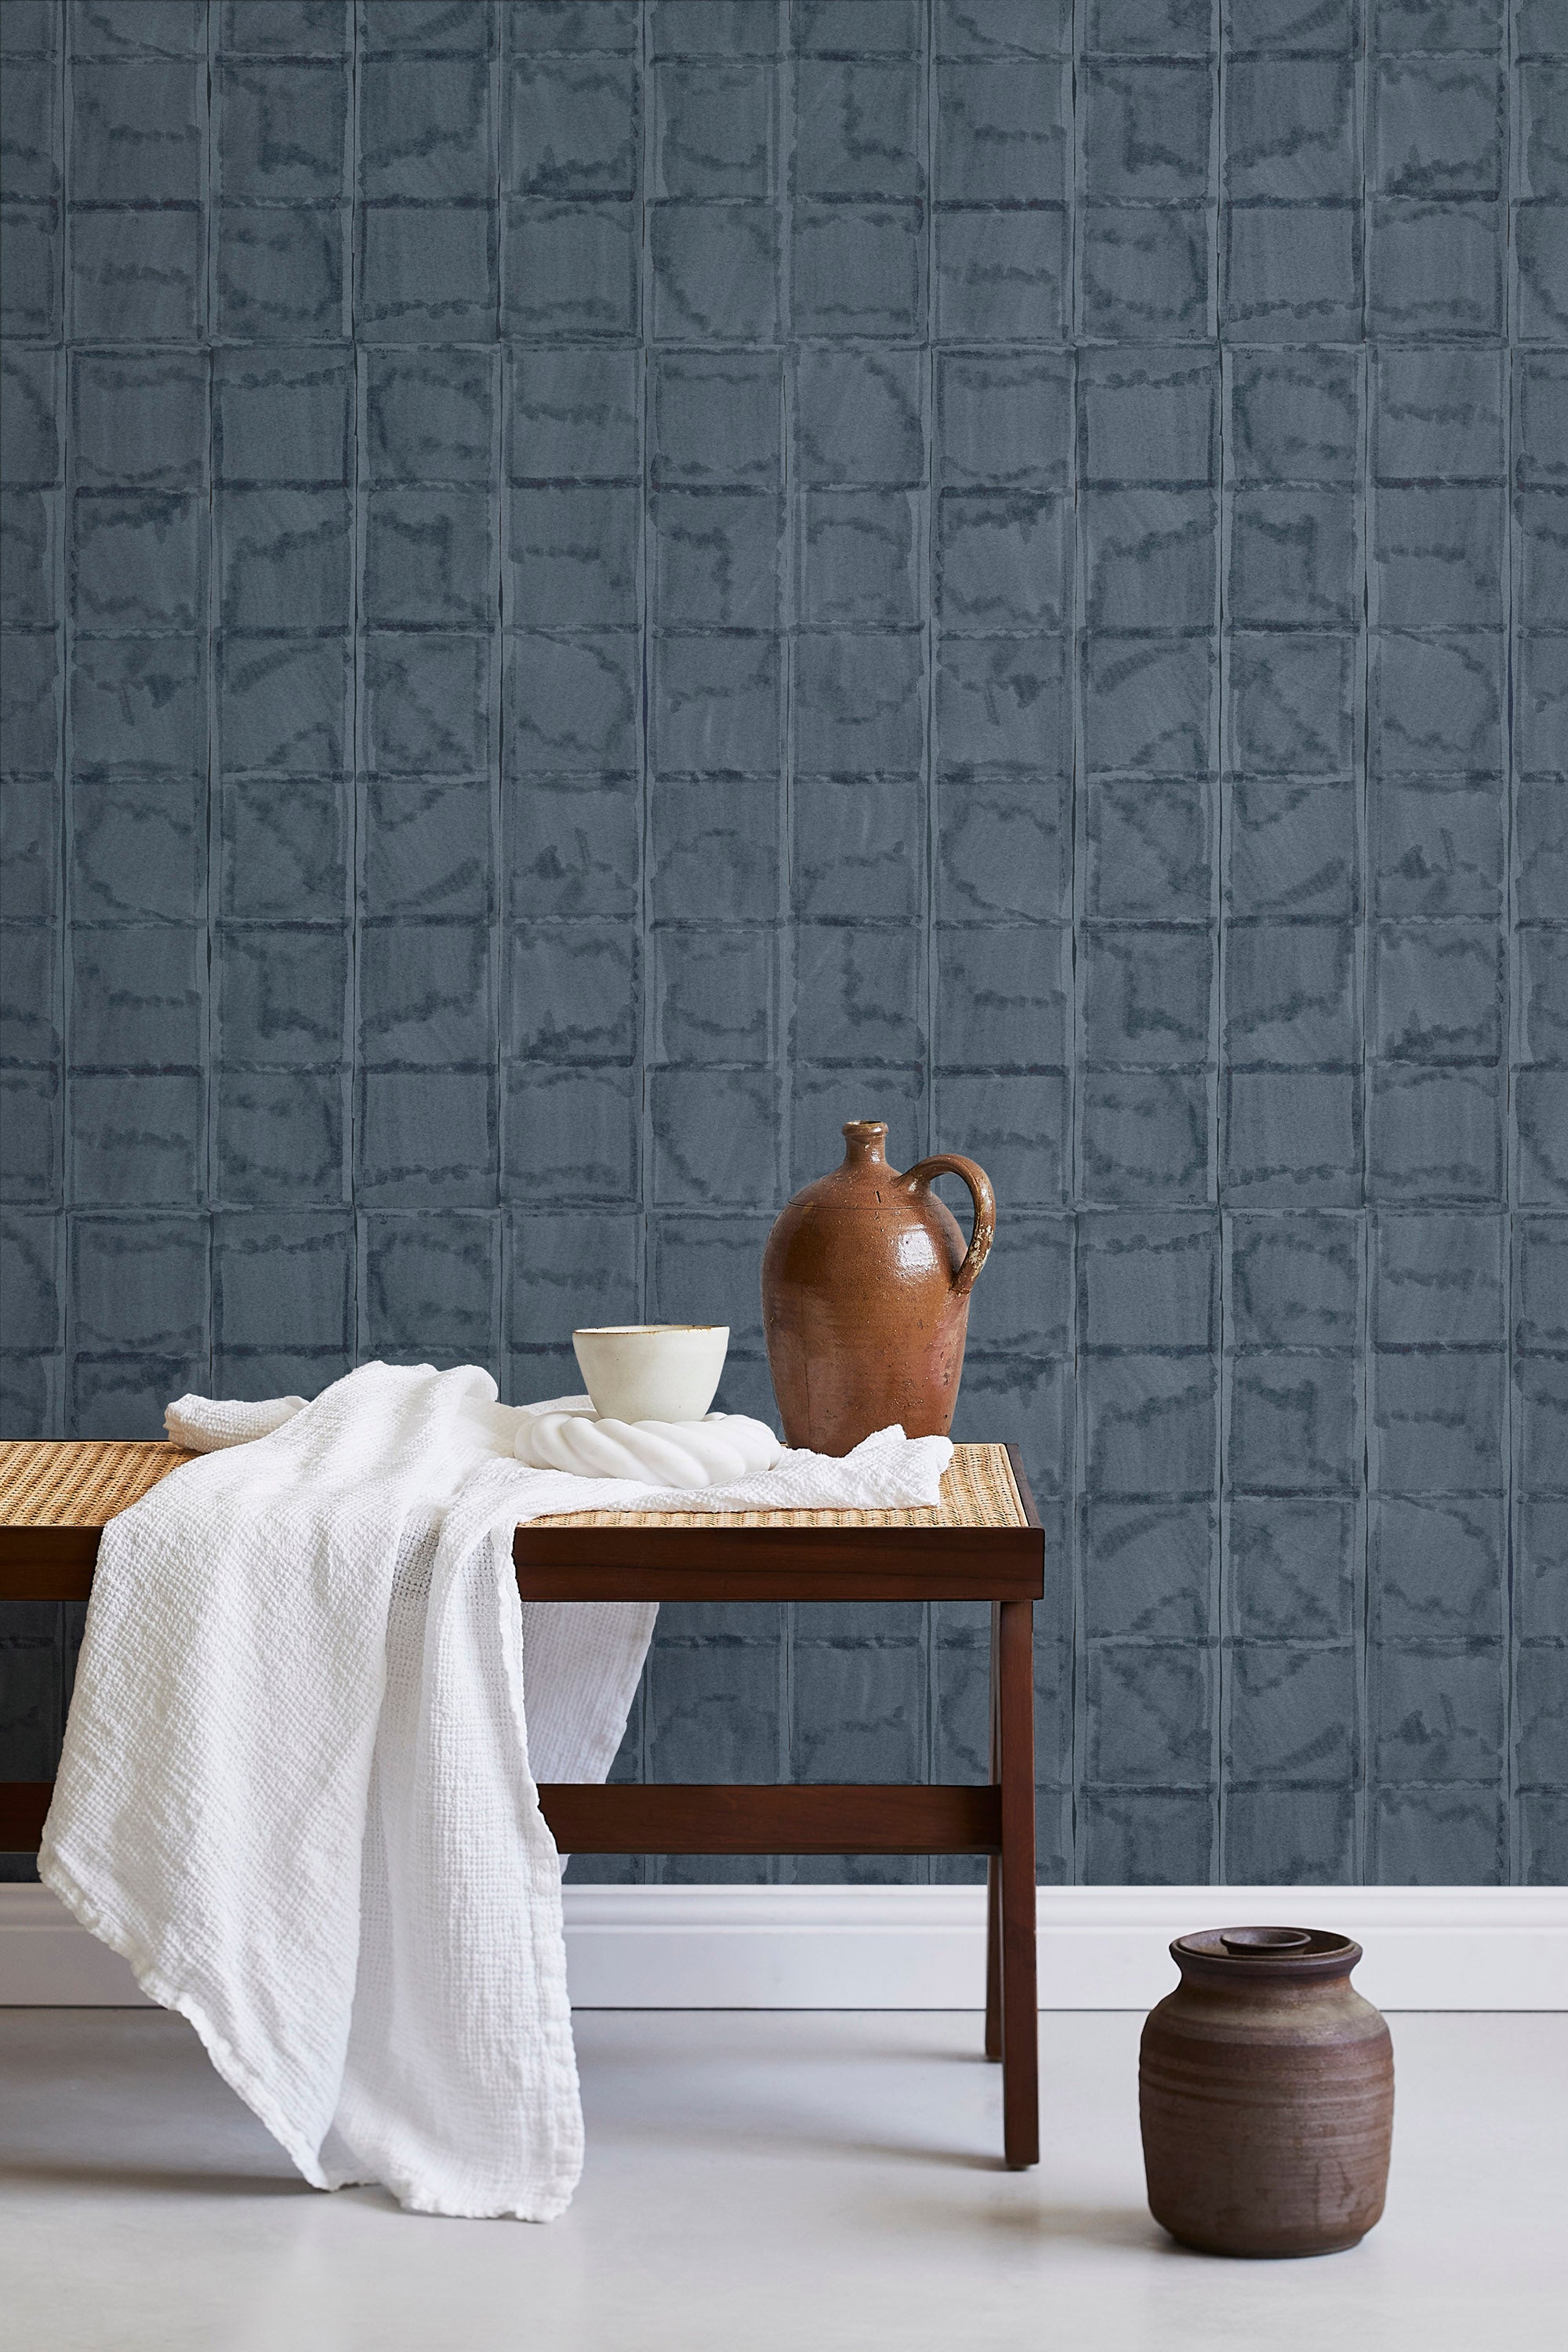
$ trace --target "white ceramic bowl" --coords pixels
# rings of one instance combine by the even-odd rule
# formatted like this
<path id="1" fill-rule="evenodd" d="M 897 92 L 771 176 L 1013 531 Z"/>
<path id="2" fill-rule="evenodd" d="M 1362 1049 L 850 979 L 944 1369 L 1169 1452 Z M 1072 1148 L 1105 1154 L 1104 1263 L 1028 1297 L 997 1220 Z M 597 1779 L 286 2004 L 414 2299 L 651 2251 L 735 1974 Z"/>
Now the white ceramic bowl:
<path id="1" fill-rule="evenodd" d="M 588 1393 L 600 1418 L 633 1423 L 649 1420 L 677 1422 L 700 1419 L 710 1408 L 725 1360 L 730 1327 L 656 1326 L 587 1328 L 574 1332 L 574 1346 Z"/>

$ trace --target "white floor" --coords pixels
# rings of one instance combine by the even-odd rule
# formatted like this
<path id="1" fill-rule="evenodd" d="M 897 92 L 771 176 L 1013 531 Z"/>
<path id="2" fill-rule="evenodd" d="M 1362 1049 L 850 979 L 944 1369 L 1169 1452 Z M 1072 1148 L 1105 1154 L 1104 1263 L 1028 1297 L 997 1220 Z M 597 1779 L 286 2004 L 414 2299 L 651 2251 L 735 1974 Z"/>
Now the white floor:
<path id="1" fill-rule="evenodd" d="M 1568 2015 L 1410 2014 L 1393 2018 L 1399 2085 L 1394 2177 L 1386 2219 L 1358 2251 L 1310 2263 L 1229 2263 L 1187 2254 L 1165 2240 L 1144 2211 L 1136 2123 L 1136 2014 L 1058 2011 L 1042 2016 L 1046 2161 L 1025 2176 L 998 2168 L 998 2074 L 976 2056 L 979 2019 L 957 2013 L 582 2012 L 576 2021 L 590 2136 L 587 2171 L 570 2215 L 550 2227 L 410 2218 L 369 2190 L 326 2197 L 300 2185 L 265 2132 L 218 2081 L 184 2023 L 155 2011 L 0 2010 L 0 2335 L 19 2352 L 1009 2352 L 1026 2347 L 1087 2352 L 1307 2352 L 1341 2343 L 1353 2352 L 1559 2352 L 1568 2336 Z"/>

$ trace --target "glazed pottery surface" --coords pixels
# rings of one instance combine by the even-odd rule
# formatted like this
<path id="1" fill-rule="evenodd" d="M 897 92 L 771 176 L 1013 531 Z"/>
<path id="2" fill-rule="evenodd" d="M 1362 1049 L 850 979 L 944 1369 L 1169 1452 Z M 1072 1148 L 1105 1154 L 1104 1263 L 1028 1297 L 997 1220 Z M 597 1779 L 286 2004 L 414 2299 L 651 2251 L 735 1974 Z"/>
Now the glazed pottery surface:
<path id="1" fill-rule="evenodd" d="M 1392 2045 L 1384 2021 L 1348 1981 L 1362 1948 L 1345 1937 L 1321 1930 L 1254 1927 L 1184 1936 L 1170 1947 L 1183 1980 L 1146 2020 L 1140 2057 L 1140 2106 L 1150 2210 L 1164 2229 L 1188 2245 L 1211 2253 L 1272 2258 L 1325 2253 L 1354 2246 L 1383 2212 L 1392 2137 L 1394 2086 Z"/>
<path id="2" fill-rule="evenodd" d="M 727 1351 L 730 1327 L 658 1326 L 584 1328 L 573 1332 L 574 1346 L 589 1395 L 599 1416 L 622 1423 L 699 1421 L 708 1412 L 718 1387 Z"/>
<path id="3" fill-rule="evenodd" d="M 866 1120 L 845 1125 L 846 1155 L 841 1166 L 794 1196 L 770 1233 L 763 1265 L 763 1308 L 770 1370 L 788 1444 L 841 1456 L 870 1433 L 896 1423 L 910 1436 L 945 1434 L 951 1426 L 963 1367 L 970 1291 L 991 1247 L 995 1213 L 991 1183 L 974 1161 L 937 1154 L 900 1174 L 885 1160 L 886 1123 Z M 969 1188 L 974 1205 L 973 1232 L 967 1249 L 956 1221 L 930 1186 L 943 1172 L 959 1176 Z"/>

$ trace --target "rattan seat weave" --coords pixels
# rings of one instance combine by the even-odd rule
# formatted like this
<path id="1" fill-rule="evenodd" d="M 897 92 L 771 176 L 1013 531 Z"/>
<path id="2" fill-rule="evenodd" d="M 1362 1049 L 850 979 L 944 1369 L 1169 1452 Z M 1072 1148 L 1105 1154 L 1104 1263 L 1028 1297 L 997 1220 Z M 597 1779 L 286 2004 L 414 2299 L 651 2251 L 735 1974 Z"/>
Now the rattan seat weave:
<path id="1" fill-rule="evenodd" d="M 0 1442 L 0 1526 L 98 1528 L 135 1502 L 165 1475 L 195 1456 L 181 1449 L 155 1442 Z M 942 1482 L 942 1500 L 935 1507 L 884 1511 L 665 1512 L 606 1511 L 557 1515 L 548 1522 L 554 1527 L 625 1528 L 646 1522 L 662 1527 L 727 1528 L 888 1526 L 919 1528 L 1023 1527 L 1027 1523 L 1004 1446 L 960 1445 Z"/>
<path id="2" fill-rule="evenodd" d="M 0 1443 L 0 1524 L 9 1527 L 100 1527 L 132 1506 L 172 1470 L 195 1456 L 163 1442 L 16 1442 Z"/>

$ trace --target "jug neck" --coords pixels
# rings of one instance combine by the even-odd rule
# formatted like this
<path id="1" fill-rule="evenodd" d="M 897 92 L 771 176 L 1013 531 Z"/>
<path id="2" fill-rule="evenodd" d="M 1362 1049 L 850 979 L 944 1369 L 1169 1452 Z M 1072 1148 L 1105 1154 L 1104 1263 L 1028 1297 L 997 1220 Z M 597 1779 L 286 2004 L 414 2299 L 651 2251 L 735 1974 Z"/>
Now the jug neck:
<path id="1" fill-rule="evenodd" d="M 879 1121 L 854 1121 L 845 1123 L 842 1130 L 846 1142 L 845 1166 L 886 1167 L 885 1146 L 888 1131 L 887 1123 Z"/>

